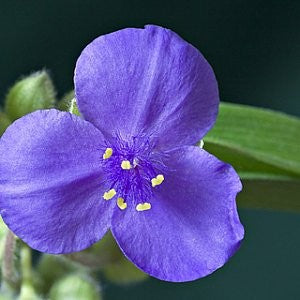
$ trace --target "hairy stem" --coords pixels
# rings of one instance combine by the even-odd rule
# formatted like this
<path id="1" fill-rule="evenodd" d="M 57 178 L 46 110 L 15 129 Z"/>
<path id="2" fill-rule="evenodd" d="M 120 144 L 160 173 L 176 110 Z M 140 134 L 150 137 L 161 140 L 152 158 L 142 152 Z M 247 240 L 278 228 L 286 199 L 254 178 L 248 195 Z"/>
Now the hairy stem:
<path id="1" fill-rule="evenodd" d="M 5 240 L 4 251 L 2 269 L 2 274 L 3 280 L 6 286 L 10 289 L 17 291 L 19 287 L 19 279 L 16 272 L 14 262 L 15 258 L 15 254 L 16 240 L 15 235 L 10 231 L 8 231 Z"/>

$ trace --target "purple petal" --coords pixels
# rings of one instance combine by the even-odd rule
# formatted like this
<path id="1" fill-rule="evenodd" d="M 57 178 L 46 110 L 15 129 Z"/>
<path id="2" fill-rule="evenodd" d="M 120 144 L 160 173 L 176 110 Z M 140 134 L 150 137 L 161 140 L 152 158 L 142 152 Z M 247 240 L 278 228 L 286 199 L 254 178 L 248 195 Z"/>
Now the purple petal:
<path id="1" fill-rule="evenodd" d="M 162 146 L 167 146 L 191 145 L 199 141 L 214 124 L 217 114 L 219 101 L 217 83 L 212 68 L 198 50 L 186 42 L 173 32 L 158 26 L 146 26 L 145 29 L 128 28 L 97 38 L 84 49 L 77 62 L 75 73 L 75 90 L 79 108 L 85 119 L 91 122 L 103 132 L 108 135 L 118 131 L 122 134 L 129 134 L 133 136 L 141 132 L 158 138 L 158 143 Z"/>
<path id="2" fill-rule="evenodd" d="M 155 188 L 155 195 L 151 203 L 152 209 L 138 213 L 132 206 L 123 211 L 119 210 L 115 211 L 112 221 L 112 231 L 119 245 L 127 257 L 140 268 L 151 275 L 160 279 L 177 282 L 193 280 L 206 276 L 222 266 L 237 251 L 244 234 L 244 230 L 239 220 L 235 201 L 236 195 L 241 189 L 241 184 L 238 176 L 232 167 L 220 161 L 200 148 L 194 147 L 183 147 L 171 152 L 166 162 L 169 171 L 165 175 L 165 181 L 159 186 Z"/>
<path id="3" fill-rule="evenodd" d="M 0 140 L 0 211 L 5 222 L 11 230 L 33 248 L 47 253 L 65 253 L 82 250 L 99 240 L 105 233 L 110 225 L 110 221 L 112 213 L 112 204 L 101 199 L 104 191 L 101 185 L 103 176 L 100 166 L 102 153 L 99 153 L 98 146 L 103 140 L 102 133 L 91 124 L 76 116 L 55 110 L 34 112 L 18 120 L 10 126 Z"/>

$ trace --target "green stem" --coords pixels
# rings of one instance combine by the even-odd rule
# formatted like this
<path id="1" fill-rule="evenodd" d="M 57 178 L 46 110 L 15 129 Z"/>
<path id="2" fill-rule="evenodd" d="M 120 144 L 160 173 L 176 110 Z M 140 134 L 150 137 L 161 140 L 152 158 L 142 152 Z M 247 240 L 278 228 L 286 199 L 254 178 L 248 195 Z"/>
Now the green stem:
<path id="1" fill-rule="evenodd" d="M 19 300 L 26 300 L 30 299 L 32 300 L 37 299 L 37 297 L 34 290 L 32 282 L 32 271 L 31 254 L 31 250 L 27 245 L 23 243 L 21 249 L 20 253 L 21 263 L 21 268 L 22 278 L 21 289 L 20 293 Z"/>

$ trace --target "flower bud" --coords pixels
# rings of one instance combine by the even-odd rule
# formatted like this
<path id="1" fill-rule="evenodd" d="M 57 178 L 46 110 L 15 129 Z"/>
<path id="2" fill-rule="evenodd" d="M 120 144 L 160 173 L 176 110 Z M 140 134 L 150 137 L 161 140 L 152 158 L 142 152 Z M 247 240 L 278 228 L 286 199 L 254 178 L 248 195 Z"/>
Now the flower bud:
<path id="1" fill-rule="evenodd" d="M 63 277 L 68 273 L 75 271 L 75 267 L 73 263 L 69 261 L 62 256 L 61 255 L 57 255 L 43 254 L 40 258 L 36 268 L 37 273 L 35 277 L 40 278 L 35 283 L 39 292 L 44 293 L 48 293 L 50 288 L 56 280 Z"/>
<path id="2" fill-rule="evenodd" d="M 65 257 L 86 267 L 92 270 L 98 270 L 102 271 L 105 277 L 112 282 L 117 284 L 124 285 L 135 283 L 142 281 L 148 278 L 147 274 L 141 271 L 125 258 L 119 247 L 112 236 L 111 232 L 107 232 L 107 234 L 98 242 L 89 248 L 83 251 L 70 254 L 64 255 Z"/>
<path id="3" fill-rule="evenodd" d="M 22 285 L 20 293 L 18 300 L 41 300 L 41 299 L 36 293 L 32 285 L 27 283 L 26 283 Z"/>
<path id="4" fill-rule="evenodd" d="M 0 298 L 0 300 L 15 300 L 15 299 L 14 295 L 6 291 L 2 292 L 4 291 L 1 291 Z"/>
<path id="5" fill-rule="evenodd" d="M 102 269 L 106 266 L 121 259 L 123 255 L 110 232 L 107 232 L 105 236 L 98 242 L 93 245 L 87 249 L 82 251 L 64 255 L 65 257 L 74 262 L 78 263 L 83 266 L 87 267 L 94 270 L 98 270 Z"/>
<path id="6" fill-rule="evenodd" d="M 62 97 L 60 101 L 58 101 L 57 106 L 56 104 L 57 109 L 64 111 L 69 111 L 70 104 L 73 98 L 74 100 L 75 96 L 74 90 L 72 90 L 68 92 Z"/>
<path id="7" fill-rule="evenodd" d="M 133 264 L 123 256 L 119 259 L 119 260 L 109 265 L 104 268 L 103 272 L 106 278 L 110 281 L 116 284 L 123 285 L 134 284 L 145 280 L 149 277 L 148 276 L 147 274 L 140 270 Z"/>
<path id="8" fill-rule="evenodd" d="M 65 111 L 67 111 L 73 114 L 80 116 L 80 113 L 78 109 L 77 103 L 74 92 L 73 90 L 64 95 L 62 99 L 58 102 L 56 107 L 60 110 Z"/>
<path id="9" fill-rule="evenodd" d="M 52 82 L 47 72 L 45 71 L 40 71 L 22 79 L 15 84 L 9 91 L 6 97 L 5 107 L 5 111 L 9 118 L 13 121 L 29 113 L 39 109 L 44 109 L 53 107 L 55 102 L 55 90 Z"/>
<path id="10" fill-rule="evenodd" d="M 80 116 L 80 113 L 78 109 L 77 102 L 75 98 L 73 98 L 70 103 L 69 110 L 69 112 L 78 116 Z"/>
<path id="11" fill-rule="evenodd" d="M 10 124 L 11 122 L 7 116 L 7 115 L 2 112 L 0 112 L 0 137 L 3 134 L 6 129 Z"/>
<path id="12" fill-rule="evenodd" d="M 86 274 L 85 275 L 77 274 L 70 274 L 56 282 L 50 291 L 50 295 L 49 299 L 52 300 L 70 299 L 83 300 L 98 300 L 102 299 L 99 288 L 94 280 Z"/>

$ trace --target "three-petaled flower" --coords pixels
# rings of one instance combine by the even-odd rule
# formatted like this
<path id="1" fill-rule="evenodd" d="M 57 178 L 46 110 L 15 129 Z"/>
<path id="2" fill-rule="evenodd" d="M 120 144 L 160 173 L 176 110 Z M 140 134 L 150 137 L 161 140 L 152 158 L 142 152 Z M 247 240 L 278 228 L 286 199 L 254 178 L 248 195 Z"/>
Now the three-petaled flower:
<path id="1" fill-rule="evenodd" d="M 144 271 L 160 279 L 171 281 L 185 281 L 200 278 L 221 267 L 238 248 L 244 234 L 237 212 L 235 199 L 242 186 L 234 169 L 195 145 L 213 125 L 217 115 L 219 101 L 217 83 L 211 67 L 198 50 L 171 31 L 157 26 L 146 26 L 145 29 L 128 28 L 97 38 L 84 49 L 78 60 L 75 71 L 75 91 L 79 109 L 84 119 L 66 112 L 61 112 L 54 109 L 34 112 L 16 121 L 7 130 L 1 139 L 0 148 L 0 207 L 2 217 L 11 230 L 33 248 L 47 253 L 66 253 L 83 250 L 102 238 L 109 228 L 127 258 Z"/>

